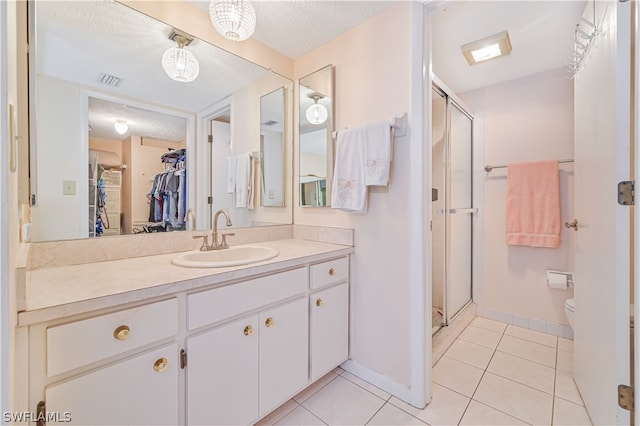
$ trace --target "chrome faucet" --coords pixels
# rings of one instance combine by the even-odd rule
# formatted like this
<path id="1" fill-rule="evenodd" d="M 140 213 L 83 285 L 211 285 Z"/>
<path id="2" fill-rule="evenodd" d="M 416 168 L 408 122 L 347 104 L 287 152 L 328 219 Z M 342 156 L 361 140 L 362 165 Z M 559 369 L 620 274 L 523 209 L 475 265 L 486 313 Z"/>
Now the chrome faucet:
<path id="1" fill-rule="evenodd" d="M 225 209 L 220 209 L 214 214 L 212 222 L 212 245 L 207 249 L 212 250 L 216 250 L 230 248 L 226 240 L 226 236 L 234 236 L 236 233 L 222 233 L 220 243 L 218 240 L 218 233 L 217 224 L 219 216 L 222 214 L 226 217 L 226 226 L 233 226 L 228 213 Z"/>

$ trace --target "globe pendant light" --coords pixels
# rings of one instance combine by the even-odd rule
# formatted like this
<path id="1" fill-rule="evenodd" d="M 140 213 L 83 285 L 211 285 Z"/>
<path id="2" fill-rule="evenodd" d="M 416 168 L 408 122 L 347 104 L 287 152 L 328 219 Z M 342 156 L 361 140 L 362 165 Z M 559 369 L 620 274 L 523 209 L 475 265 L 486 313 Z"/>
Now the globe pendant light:
<path id="1" fill-rule="evenodd" d="M 327 120 L 328 116 L 328 112 L 325 106 L 317 102 L 324 97 L 319 94 L 315 93 L 308 96 L 314 100 L 314 104 L 309 107 L 306 111 L 306 118 L 311 124 L 318 125 L 323 123 Z"/>
<path id="2" fill-rule="evenodd" d="M 246 0 L 213 0 L 210 4 L 209 9 L 211 22 L 219 34 L 228 39 L 235 41 L 242 41 L 251 37 L 255 30 L 256 20 L 256 15 L 253 6 Z"/>
<path id="3" fill-rule="evenodd" d="M 128 125 L 126 121 L 124 120 L 116 120 L 114 124 L 114 128 L 117 133 L 121 135 L 125 134 L 126 133 L 128 129 Z"/>
<path id="4" fill-rule="evenodd" d="M 177 43 L 178 47 L 169 48 L 162 56 L 162 66 L 167 75 L 173 80 L 186 83 L 194 81 L 199 76 L 199 64 L 197 58 L 189 51 L 183 48 L 193 40 L 183 34 L 173 30 L 169 37 Z"/>

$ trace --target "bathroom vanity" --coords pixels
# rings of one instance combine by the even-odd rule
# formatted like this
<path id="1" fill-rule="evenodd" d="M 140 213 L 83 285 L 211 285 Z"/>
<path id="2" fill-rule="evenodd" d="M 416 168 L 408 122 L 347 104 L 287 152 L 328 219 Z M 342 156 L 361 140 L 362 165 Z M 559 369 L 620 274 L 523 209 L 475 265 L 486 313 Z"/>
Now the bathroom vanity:
<path id="1" fill-rule="evenodd" d="M 39 410 L 51 419 L 68 417 L 72 424 L 251 424 L 263 417 L 349 357 L 349 257 L 354 247 L 304 240 L 291 239 L 257 243 L 278 250 L 280 255 L 267 261 L 241 266 L 222 268 L 185 268 L 171 264 L 173 253 L 85 264 L 38 268 L 26 273 L 26 308 L 19 316 L 19 327 L 28 330 L 28 396 L 30 412 Z"/>

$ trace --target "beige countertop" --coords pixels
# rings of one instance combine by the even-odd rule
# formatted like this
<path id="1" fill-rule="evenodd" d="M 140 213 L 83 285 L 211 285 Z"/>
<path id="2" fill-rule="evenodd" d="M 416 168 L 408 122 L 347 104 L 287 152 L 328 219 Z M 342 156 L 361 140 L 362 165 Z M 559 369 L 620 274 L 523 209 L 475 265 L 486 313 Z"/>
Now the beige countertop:
<path id="1" fill-rule="evenodd" d="M 278 257 L 265 261 L 241 266 L 217 268 L 187 268 L 173 265 L 170 260 L 179 253 L 164 254 L 67 266 L 47 267 L 26 272 L 25 289 L 25 309 L 18 314 L 18 325 L 22 326 L 134 302 L 147 300 L 236 280 L 244 279 L 353 253 L 353 247 L 349 246 L 297 239 L 287 239 L 250 244 L 271 247 L 279 251 Z"/>

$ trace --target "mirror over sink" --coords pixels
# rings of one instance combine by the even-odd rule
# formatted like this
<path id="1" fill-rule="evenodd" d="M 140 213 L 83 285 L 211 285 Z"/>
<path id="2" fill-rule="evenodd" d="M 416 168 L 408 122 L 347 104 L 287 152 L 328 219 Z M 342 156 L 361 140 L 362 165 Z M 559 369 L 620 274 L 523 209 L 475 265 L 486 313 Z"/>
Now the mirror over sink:
<path id="1" fill-rule="evenodd" d="M 30 171 L 32 242 L 191 229 L 210 229 L 212 212 L 223 208 L 228 211 L 235 227 L 292 224 L 292 101 L 292 81 L 213 45 L 189 35 L 189 28 L 175 28 L 117 2 L 76 1 L 72 2 L 34 2 L 30 15 L 33 40 L 31 62 Z M 198 61 L 199 69 L 195 81 L 185 82 L 170 76 L 163 63 L 164 53 L 181 45 L 181 37 L 187 40 L 183 45 Z M 279 111 L 268 137 L 263 124 L 267 109 L 266 99 L 275 92 L 280 101 L 272 110 Z M 239 177 L 237 165 L 240 158 L 249 160 L 244 164 L 247 173 Z"/>

